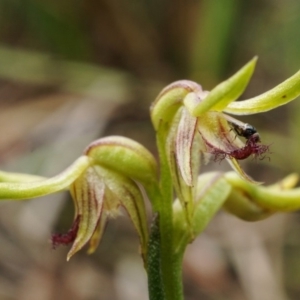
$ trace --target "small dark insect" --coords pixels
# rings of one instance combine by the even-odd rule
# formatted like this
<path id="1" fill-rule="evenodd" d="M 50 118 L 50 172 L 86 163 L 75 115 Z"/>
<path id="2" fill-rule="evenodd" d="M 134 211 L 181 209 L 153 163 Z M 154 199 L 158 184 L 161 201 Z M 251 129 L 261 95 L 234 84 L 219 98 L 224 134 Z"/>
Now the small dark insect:
<path id="1" fill-rule="evenodd" d="M 244 137 L 248 140 L 249 138 L 255 134 L 257 134 L 259 139 L 259 135 L 256 129 L 256 128 L 251 125 L 246 123 L 247 124 L 239 125 L 235 123 L 229 122 L 231 126 L 236 133 L 238 135 Z"/>
<path id="2" fill-rule="evenodd" d="M 62 245 L 67 245 L 71 243 L 75 240 L 78 230 L 79 226 L 80 216 L 79 214 L 76 219 L 74 221 L 71 228 L 70 228 L 68 232 L 64 234 L 59 233 L 55 234 L 52 234 L 51 239 L 53 248 L 55 249 L 57 246 Z"/>

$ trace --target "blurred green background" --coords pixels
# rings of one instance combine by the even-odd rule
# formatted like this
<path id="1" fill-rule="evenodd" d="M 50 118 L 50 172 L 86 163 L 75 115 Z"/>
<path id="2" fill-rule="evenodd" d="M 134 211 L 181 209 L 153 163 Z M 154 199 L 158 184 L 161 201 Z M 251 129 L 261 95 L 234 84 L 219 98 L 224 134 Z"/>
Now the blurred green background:
<path id="1" fill-rule="evenodd" d="M 2 169 L 50 176 L 58 173 L 71 163 L 91 141 L 102 136 L 115 134 L 130 137 L 144 144 L 155 154 L 155 138 L 149 117 L 149 106 L 163 87 L 173 81 L 181 79 L 195 80 L 208 90 L 235 72 L 255 55 L 260 57 L 252 82 L 242 98 L 248 98 L 264 92 L 298 71 L 300 67 L 300 0 L 259 0 L 249 1 L 227 0 L 139 0 L 0 0 L 0 165 Z M 62 247 L 54 251 L 49 241 L 52 232 L 68 230 L 73 218 L 72 201 L 66 193 L 20 203 L 2 202 L 0 210 L 0 299 L 43 300 L 62 299 L 83 300 L 143 300 L 148 298 L 146 278 L 138 252 L 138 239 L 125 213 L 121 218 L 110 221 L 101 245 L 93 256 L 87 256 L 83 251 L 66 263 L 67 248 Z M 184 277 L 186 300 L 277 300 L 300 299 L 300 230 L 299 213 L 278 215 L 257 223 L 245 223 L 221 211 L 207 229 L 188 249 L 184 263 Z M 300 171 L 300 103 L 295 102 L 266 114 L 242 118 L 258 129 L 265 144 L 271 144 L 271 159 L 257 162 L 250 159 L 243 163 L 247 172 L 257 180 L 271 183 L 290 173 Z M 210 163 L 204 170 L 218 169 L 227 170 L 227 165 Z"/>

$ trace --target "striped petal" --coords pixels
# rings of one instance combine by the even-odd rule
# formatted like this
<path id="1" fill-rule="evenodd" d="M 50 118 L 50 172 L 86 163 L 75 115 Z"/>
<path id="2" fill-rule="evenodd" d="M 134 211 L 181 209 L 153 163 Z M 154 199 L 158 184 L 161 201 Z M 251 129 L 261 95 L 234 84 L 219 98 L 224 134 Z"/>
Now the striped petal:
<path id="1" fill-rule="evenodd" d="M 71 187 L 71 193 L 73 197 L 75 205 L 76 212 L 76 216 L 79 216 L 80 218 L 77 235 L 73 244 L 67 256 L 67 261 L 77 252 L 85 246 L 87 242 L 91 239 L 95 231 L 101 215 L 105 193 L 105 186 L 93 168 L 91 167 L 81 176 L 75 181 Z"/>

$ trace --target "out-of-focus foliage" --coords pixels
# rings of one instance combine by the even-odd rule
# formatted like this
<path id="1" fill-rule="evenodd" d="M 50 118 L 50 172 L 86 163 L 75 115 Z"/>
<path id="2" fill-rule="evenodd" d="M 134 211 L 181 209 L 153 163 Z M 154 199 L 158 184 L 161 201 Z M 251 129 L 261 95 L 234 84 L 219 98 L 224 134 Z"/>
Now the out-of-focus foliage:
<path id="1" fill-rule="evenodd" d="M 42 175 L 52 175 L 60 171 L 78 156 L 89 142 L 100 136 L 115 134 L 131 137 L 144 144 L 150 149 L 154 149 L 154 134 L 149 121 L 148 107 L 162 87 L 175 80 L 186 79 L 197 81 L 207 90 L 228 77 L 253 56 L 259 55 L 259 64 L 245 97 L 254 96 L 271 88 L 297 71 L 300 66 L 299 44 L 300 2 L 296 0 L 255 1 L 165 0 L 90 0 L 86 1 L 64 0 L 0 0 L 0 155 L 1 169 L 36 173 Z M 146 279 L 137 250 L 138 240 L 126 218 L 110 222 L 102 244 L 93 256 L 80 255 L 67 264 L 64 259 L 67 249 L 52 251 L 48 239 L 53 231 L 67 229 L 72 221 L 71 201 L 62 194 L 42 200 L 19 203 L 2 203 L 0 211 L 0 299 L 108 299 L 147 299 Z M 189 249 L 184 265 L 186 286 L 186 299 L 258 299 L 271 300 L 299 299 L 300 247 L 298 215 L 282 215 L 254 224 L 243 223 L 225 214 L 220 214 L 207 230 Z M 262 116 L 248 117 L 243 120 L 257 127 L 265 144 L 272 144 L 271 161 L 245 162 L 247 171 L 258 180 L 270 183 L 293 171 L 300 172 L 299 140 L 300 104 L 296 101 L 290 105 Z M 209 164 L 206 168 L 226 168 L 221 164 Z"/>

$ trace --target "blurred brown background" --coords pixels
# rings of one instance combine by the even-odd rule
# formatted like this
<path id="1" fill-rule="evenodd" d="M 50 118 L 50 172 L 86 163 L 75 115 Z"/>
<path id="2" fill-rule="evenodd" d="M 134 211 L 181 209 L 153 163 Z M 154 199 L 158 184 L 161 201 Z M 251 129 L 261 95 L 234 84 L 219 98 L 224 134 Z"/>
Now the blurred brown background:
<path id="1" fill-rule="evenodd" d="M 164 85 L 179 79 L 195 80 L 208 90 L 235 72 L 255 55 L 259 56 L 258 65 L 252 81 L 243 98 L 254 96 L 278 84 L 300 68 L 300 2 L 296 0 L 259 0 L 249 1 L 227 0 L 185 0 L 86 0 L 0 0 L 0 167 L 5 170 L 31 173 L 50 176 L 60 172 L 82 153 L 85 146 L 93 140 L 102 136 L 115 134 L 130 137 L 142 143 L 155 153 L 154 133 L 149 118 L 149 106 Z M 53 251 L 49 239 L 53 231 L 67 231 L 73 219 L 72 200 L 64 193 L 39 199 L 21 202 L 2 202 L 0 210 L 0 300 L 65 300 L 142 300 L 148 298 L 146 278 L 138 252 L 138 239 L 126 215 L 110 222 L 101 245 L 94 255 L 88 256 L 82 251 L 67 263 L 65 259 L 68 249 L 63 247 Z M 300 225 L 298 213 L 278 215 L 257 223 L 245 223 L 221 211 L 202 236 L 189 247 L 184 264 L 184 281 L 187 300 L 277 300 L 300 299 Z M 271 183 L 292 172 L 300 171 L 299 147 L 300 143 L 300 102 L 296 102 L 266 114 L 242 118 L 258 129 L 265 144 L 272 144 L 271 161 L 248 161 L 244 163 L 246 170 L 257 180 Z M 227 165 L 211 164 L 204 169 L 228 169 Z"/>

